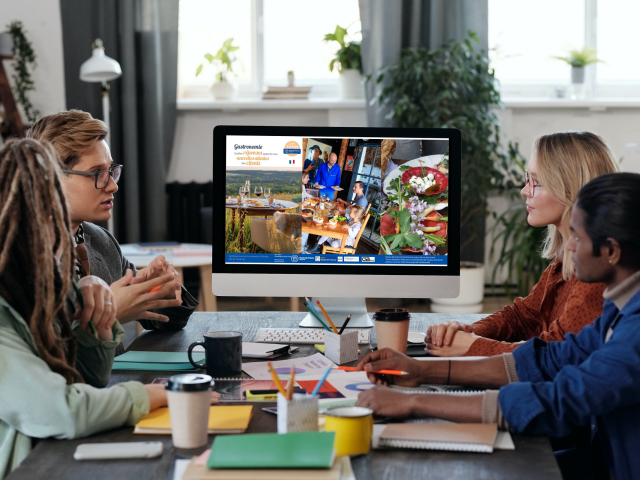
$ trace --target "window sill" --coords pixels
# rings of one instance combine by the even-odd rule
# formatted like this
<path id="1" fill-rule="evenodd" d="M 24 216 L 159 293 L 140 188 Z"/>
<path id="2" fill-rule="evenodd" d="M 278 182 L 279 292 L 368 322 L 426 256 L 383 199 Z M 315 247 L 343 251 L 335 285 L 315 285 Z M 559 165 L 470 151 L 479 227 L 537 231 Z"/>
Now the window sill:
<path id="1" fill-rule="evenodd" d="M 263 100 L 259 98 L 237 98 L 229 100 L 219 100 L 199 98 L 179 98 L 177 101 L 177 109 L 185 111 L 192 110 L 216 110 L 229 111 L 252 110 L 320 110 L 353 109 L 365 109 L 366 103 L 365 99 L 314 98 L 303 100 Z"/>
<path id="2" fill-rule="evenodd" d="M 506 109 L 526 109 L 559 108 L 563 109 L 584 108 L 594 111 L 603 111 L 609 108 L 640 108 L 640 98 L 636 97 L 628 98 L 608 98 L 604 97 L 581 100 L 576 100 L 556 98 L 532 97 L 506 97 L 502 100 Z"/>

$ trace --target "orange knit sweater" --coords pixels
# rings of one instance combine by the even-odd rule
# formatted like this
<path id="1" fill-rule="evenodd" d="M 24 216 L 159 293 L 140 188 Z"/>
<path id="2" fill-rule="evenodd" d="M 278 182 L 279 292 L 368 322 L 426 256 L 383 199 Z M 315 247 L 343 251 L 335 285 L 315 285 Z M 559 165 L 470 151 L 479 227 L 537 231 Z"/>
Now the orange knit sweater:
<path id="1" fill-rule="evenodd" d="M 567 332 L 577 333 L 585 326 L 591 324 L 602 312 L 604 300 L 602 294 L 606 286 L 601 283 L 586 284 L 579 281 L 574 277 L 565 281 L 562 277 L 562 261 L 554 260 L 543 273 L 539 281 L 526 298 L 516 298 L 512 306 L 506 306 L 501 310 L 473 324 L 473 333 L 482 337 L 474 341 L 466 354 L 468 356 L 491 356 L 513 351 L 522 342 L 537 336 L 546 341 L 562 341 Z"/>

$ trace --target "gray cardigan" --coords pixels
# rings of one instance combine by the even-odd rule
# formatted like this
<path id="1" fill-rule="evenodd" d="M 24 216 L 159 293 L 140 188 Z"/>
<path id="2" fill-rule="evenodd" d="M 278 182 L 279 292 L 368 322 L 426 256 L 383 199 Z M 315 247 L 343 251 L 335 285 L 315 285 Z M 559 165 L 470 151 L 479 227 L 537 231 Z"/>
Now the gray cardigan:
<path id="1" fill-rule="evenodd" d="M 105 229 L 89 222 L 83 222 L 84 238 L 87 251 L 91 274 L 100 278 L 110 285 L 124 276 L 127 269 L 131 269 L 136 275 L 136 268 L 122 253 L 119 244 L 112 234 Z M 182 286 L 182 306 L 170 307 L 152 311 L 169 317 L 169 322 L 163 322 L 151 320 L 137 320 L 146 330 L 179 330 L 185 327 L 190 316 L 198 304 L 197 300 Z M 67 297 L 72 306 L 75 299 L 75 293 L 71 290 Z"/>

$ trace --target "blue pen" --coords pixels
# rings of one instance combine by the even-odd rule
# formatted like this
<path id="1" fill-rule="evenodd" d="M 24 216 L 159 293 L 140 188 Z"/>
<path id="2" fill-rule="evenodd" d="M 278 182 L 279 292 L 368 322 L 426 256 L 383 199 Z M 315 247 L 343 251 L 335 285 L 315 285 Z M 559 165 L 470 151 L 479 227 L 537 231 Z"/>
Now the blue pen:
<path id="1" fill-rule="evenodd" d="M 316 395 L 319 391 L 325 381 L 331 370 L 331 367 L 328 367 L 323 375 L 317 384 L 311 395 L 312 397 Z"/>
<path id="2" fill-rule="evenodd" d="M 320 317 L 320 315 L 316 309 L 315 308 L 315 307 L 311 302 L 308 297 L 305 297 L 305 299 L 309 305 L 311 309 L 315 315 L 316 317 Z"/>

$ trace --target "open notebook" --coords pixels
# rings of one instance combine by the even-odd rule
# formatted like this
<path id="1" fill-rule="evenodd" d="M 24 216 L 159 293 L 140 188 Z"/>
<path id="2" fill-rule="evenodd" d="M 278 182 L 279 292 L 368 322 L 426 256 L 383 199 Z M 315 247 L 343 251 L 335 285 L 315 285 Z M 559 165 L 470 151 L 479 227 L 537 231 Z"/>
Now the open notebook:
<path id="1" fill-rule="evenodd" d="M 497 424 L 491 424 L 428 423 L 424 424 L 398 423 L 386 425 L 380 436 L 378 447 L 419 449 L 492 453 L 497 434 Z"/>

